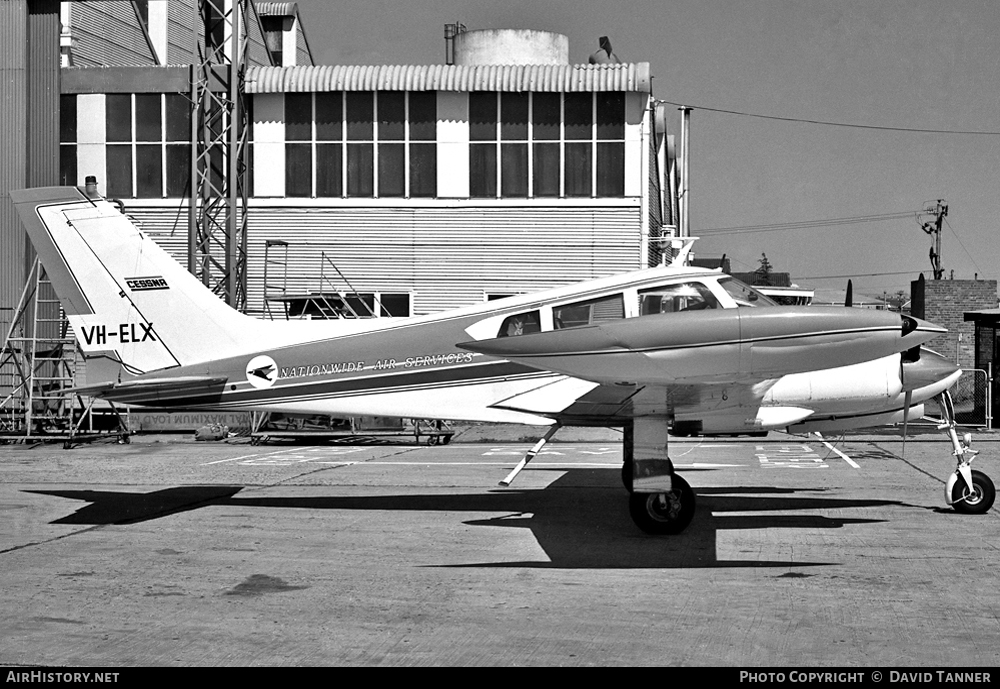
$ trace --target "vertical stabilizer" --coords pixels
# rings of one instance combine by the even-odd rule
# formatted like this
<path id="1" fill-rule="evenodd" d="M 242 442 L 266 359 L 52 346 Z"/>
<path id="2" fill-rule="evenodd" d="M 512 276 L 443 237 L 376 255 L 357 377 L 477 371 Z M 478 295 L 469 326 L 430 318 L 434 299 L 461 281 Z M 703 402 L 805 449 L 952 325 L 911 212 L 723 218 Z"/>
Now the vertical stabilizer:
<path id="1" fill-rule="evenodd" d="M 83 352 L 88 356 L 109 356 L 119 361 L 132 373 L 141 373 L 228 356 L 247 348 L 267 325 L 231 309 L 140 230 L 113 205 L 101 198 L 89 198 L 75 187 L 20 190 L 10 192 L 23 223 L 57 293 Z"/>

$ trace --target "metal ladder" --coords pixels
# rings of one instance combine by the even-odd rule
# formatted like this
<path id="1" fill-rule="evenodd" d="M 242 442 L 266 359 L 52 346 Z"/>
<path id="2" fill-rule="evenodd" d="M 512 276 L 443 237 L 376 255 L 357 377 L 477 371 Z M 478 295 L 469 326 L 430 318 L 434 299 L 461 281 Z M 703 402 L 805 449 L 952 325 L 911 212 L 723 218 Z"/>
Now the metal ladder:
<path id="1" fill-rule="evenodd" d="M 78 350 L 67 320 L 40 263 L 36 258 L 0 350 L 0 434 L 30 437 L 40 434 L 56 432 L 68 432 L 72 424 L 73 398 L 67 391 L 74 386 Z"/>

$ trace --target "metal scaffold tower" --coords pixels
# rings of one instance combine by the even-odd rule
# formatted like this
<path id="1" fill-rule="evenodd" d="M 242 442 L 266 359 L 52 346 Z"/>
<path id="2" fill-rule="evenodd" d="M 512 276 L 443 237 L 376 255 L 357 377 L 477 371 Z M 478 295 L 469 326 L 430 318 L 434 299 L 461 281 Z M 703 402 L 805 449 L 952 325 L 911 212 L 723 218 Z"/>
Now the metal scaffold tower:
<path id="1" fill-rule="evenodd" d="M 27 438 L 54 431 L 69 430 L 72 414 L 72 398 L 64 392 L 74 384 L 75 341 L 40 263 L 36 258 L 0 350 L 0 435 Z"/>
<path id="2" fill-rule="evenodd" d="M 80 354 L 69 324 L 40 262 L 36 257 L 0 347 L 0 441 L 27 441 L 63 439 L 67 446 L 77 440 L 96 437 L 95 432 L 94 399 L 87 400 L 73 393 Z M 103 411 L 110 411 L 115 417 L 115 431 L 123 442 L 128 442 L 128 423 L 110 402 Z M 101 419 L 100 426 L 107 426 Z"/>
<path id="3" fill-rule="evenodd" d="M 236 309 L 244 310 L 246 305 L 247 172 L 248 120 L 244 94 L 247 47 L 247 0 L 199 0 L 200 17 L 204 27 L 203 39 L 198 46 L 198 63 L 191 66 L 192 134 L 191 196 L 189 207 L 188 270 Z"/>

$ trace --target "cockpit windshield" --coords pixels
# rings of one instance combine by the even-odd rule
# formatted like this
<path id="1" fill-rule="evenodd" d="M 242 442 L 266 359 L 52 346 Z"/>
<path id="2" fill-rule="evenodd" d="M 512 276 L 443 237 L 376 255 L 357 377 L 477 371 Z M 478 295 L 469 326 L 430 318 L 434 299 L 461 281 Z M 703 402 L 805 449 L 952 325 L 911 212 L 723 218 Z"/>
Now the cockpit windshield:
<path id="1" fill-rule="evenodd" d="M 697 282 L 688 282 L 667 285 L 639 291 L 640 311 L 641 316 L 660 313 L 666 313 L 719 308 L 719 304 L 716 298 L 704 284 Z"/>
<path id="2" fill-rule="evenodd" d="M 750 286 L 734 278 L 729 277 L 725 277 L 719 280 L 719 284 L 724 288 L 740 307 L 772 307 L 779 305 L 762 293 Z"/>

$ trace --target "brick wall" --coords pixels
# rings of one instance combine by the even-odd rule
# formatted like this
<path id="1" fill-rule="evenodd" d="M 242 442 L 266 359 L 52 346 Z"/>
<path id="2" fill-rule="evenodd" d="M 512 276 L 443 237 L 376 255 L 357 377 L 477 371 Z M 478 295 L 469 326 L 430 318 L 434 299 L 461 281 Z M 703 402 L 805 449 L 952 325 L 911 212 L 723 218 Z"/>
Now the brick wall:
<path id="1" fill-rule="evenodd" d="M 917 317 L 947 328 L 949 332 L 930 341 L 925 345 L 965 368 L 972 369 L 975 364 L 975 333 L 974 323 L 964 321 L 964 312 L 997 307 L 997 280 L 925 280 L 921 278 L 911 282 L 912 314 Z"/>

